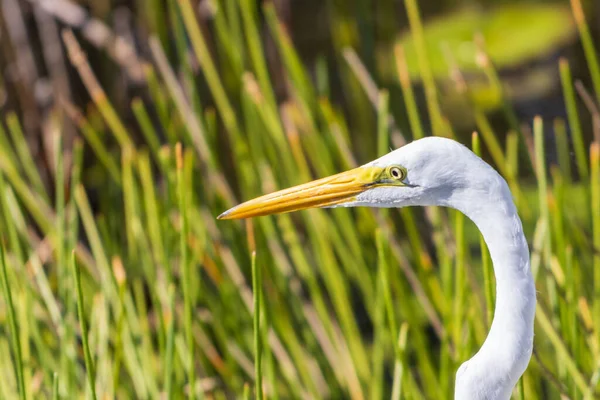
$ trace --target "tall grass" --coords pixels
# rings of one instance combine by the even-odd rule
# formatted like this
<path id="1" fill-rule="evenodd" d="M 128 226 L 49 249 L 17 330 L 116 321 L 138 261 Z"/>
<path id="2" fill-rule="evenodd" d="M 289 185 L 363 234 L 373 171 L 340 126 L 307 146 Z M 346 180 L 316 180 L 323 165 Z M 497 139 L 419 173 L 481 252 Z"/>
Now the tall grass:
<path id="1" fill-rule="evenodd" d="M 212 19 L 208 28 L 191 0 L 152 2 L 141 22 L 151 34 L 137 58 L 141 64 L 136 97 L 115 99 L 102 84 L 103 66 L 89 61 L 80 45 L 86 37 L 65 29 L 60 38 L 76 74 L 88 92 L 91 104 L 78 104 L 64 95 L 44 120 L 55 151 L 47 172 L 30 151 L 18 113 L 7 112 L 0 122 L 0 230 L 3 244 L 0 314 L 0 398 L 57 398 L 251 398 L 351 398 L 438 399 L 452 396 L 456 367 L 475 353 L 485 338 L 493 315 L 494 283 L 486 247 L 473 224 L 457 212 L 442 209 L 373 211 L 368 209 L 310 210 L 299 214 L 263 217 L 251 223 L 215 221 L 221 211 L 254 196 L 359 165 L 412 138 L 421 138 L 430 126 L 435 134 L 468 140 L 453 128 L 438 101 L 442 95 L 431 73 L 422 35 L 423 26 L 416 0 L 405 0 L 411 31 L 415 36 L 426 95 L 427 118 L 422 117 L 401 46 L 389 46 L 396 60 L 386 59 L 397 72 L 397 87 L 383 87 L 352 48 L 352 28 L 339 4 L 332 4 L 333 33 L 339 65 L 322 67 L 313 75 L 298 53 L 273 4 L 243 0 L 202 2 Z M 477 105 L 464 111 L 474 117 L 479 133 L 472 136 L 472 147 L 503 174 L 513 190 L 529 241 L 539 300 L 534 356 L 514 396 L 526 399 L 596 398 L 600 373 L 600 142 L 589 144 L 588 115 L 579 111 L 568 60 L 560 59 L 560 74 L 568 122 L 535 120 L 533 130 L 516 124 L 509 99 L 503 99 L 503 117 L 511 128 L 505 139 Z M 593 79 L 593 88 L 598 91 L 596 51 L 578 0 L 571 1 Z M 344 106 L 329 96 L 332 72 L 338 70 L 349 103 Z M 111 52 L 110 68 L 126 76 L 133 66 Z M 549 163 L 551 147 L 551 125 L 555 128 L 559 165 Z M 480 65 L 494 85 L 502 85 L 492 64 Z M 520 153 L 531 159 L 531 166 L 520 167 Z M 462 95 L 473 105 L 467 81 Z M 66 136 L 73 127 L 84 141 Z M 565 147 L 573 145 L 575 160 Z M 409 122 L 398 123 L 405 112 Z"/>

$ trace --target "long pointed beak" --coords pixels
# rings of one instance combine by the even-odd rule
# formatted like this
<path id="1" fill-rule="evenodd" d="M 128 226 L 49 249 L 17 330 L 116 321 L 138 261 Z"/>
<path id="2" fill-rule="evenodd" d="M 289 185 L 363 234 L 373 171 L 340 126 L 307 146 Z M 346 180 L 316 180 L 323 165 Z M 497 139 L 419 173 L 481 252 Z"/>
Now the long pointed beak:
<path id="1" fill-rule="evenodd" d="M 368 166 L 356 168 L 348 171 L 259 197 L 236 206 L 218 216 L 218 219 L 240 219 L 288 212 L 337 205 L 352 201 L 359 194 L 376 185 L 383 171 L 381 167 Z"/>

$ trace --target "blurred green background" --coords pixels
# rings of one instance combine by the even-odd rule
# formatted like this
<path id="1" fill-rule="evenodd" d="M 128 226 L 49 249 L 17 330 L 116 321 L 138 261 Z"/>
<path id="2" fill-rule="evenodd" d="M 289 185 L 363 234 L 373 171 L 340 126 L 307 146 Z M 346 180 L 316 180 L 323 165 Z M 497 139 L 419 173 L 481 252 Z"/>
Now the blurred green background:
<path id="1" fill-rule="evenodd" d="M 136 1 L 0 0 L 0 236 L 2 244 L 0 319 L 0 398 L 258 398 L 451 399 L 456 369 L 480 348 L 493 316 L 494 278 L 486 248 L 475 226 L 456 211 L 439 208 L 390 210 L 353 209 L 315 210 L 242 222 L 216 221 L 217 214 L 257 195 L 352 168 L 425 135 L 449 136 L 471 147 L 503 175 L 511 187 L 529 242 L 539 299 L 534 356 L 513 397 L 517 399 L 588 399 L 597 398 L 600 364 L 600 69 L 598 60 L 600 5 L 597 1 L 276 0 L 140 0 Z"/>

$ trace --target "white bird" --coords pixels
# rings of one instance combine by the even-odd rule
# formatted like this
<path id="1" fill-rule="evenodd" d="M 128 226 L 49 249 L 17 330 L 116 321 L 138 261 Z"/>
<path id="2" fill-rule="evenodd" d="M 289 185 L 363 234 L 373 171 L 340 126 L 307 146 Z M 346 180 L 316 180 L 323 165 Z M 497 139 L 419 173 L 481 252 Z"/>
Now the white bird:
<path id="1" fill-rule="evenodd" d="M 413 142 L 363 166 L 342 173 L 260 197 L 237 206 L 220 215 L 218 219 L 237 219 L 321 207 L 376 207 L 443 206 L 459 210 L 475 223 L 486 241 L 493 263 L 496 282 L 496 302 L 493 322 L 486 339 L 479 351 L 457 370 L 455 385 L 455 400 L 508 400 L 518 380 L 526 369 L 532 355 L 536 301 L 535 286 L 530 267 L 529 251 L 520 220 L 507 183 L 495 170 L 464 146 L 450 139 L 428 137 Z"/>

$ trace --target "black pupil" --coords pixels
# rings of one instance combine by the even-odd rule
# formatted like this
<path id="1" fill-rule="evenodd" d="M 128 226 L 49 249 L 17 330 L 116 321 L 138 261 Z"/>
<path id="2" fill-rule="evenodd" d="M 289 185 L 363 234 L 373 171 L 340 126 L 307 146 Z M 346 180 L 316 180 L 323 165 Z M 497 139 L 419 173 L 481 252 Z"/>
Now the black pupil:
<path id="1" fill-rule="evenodd" d="M 398 170 L 397 169 L 393 169 L 392 171 L 392 175 L 396 178 L 400 177 L 398 176 L 400 175 Z"/>

